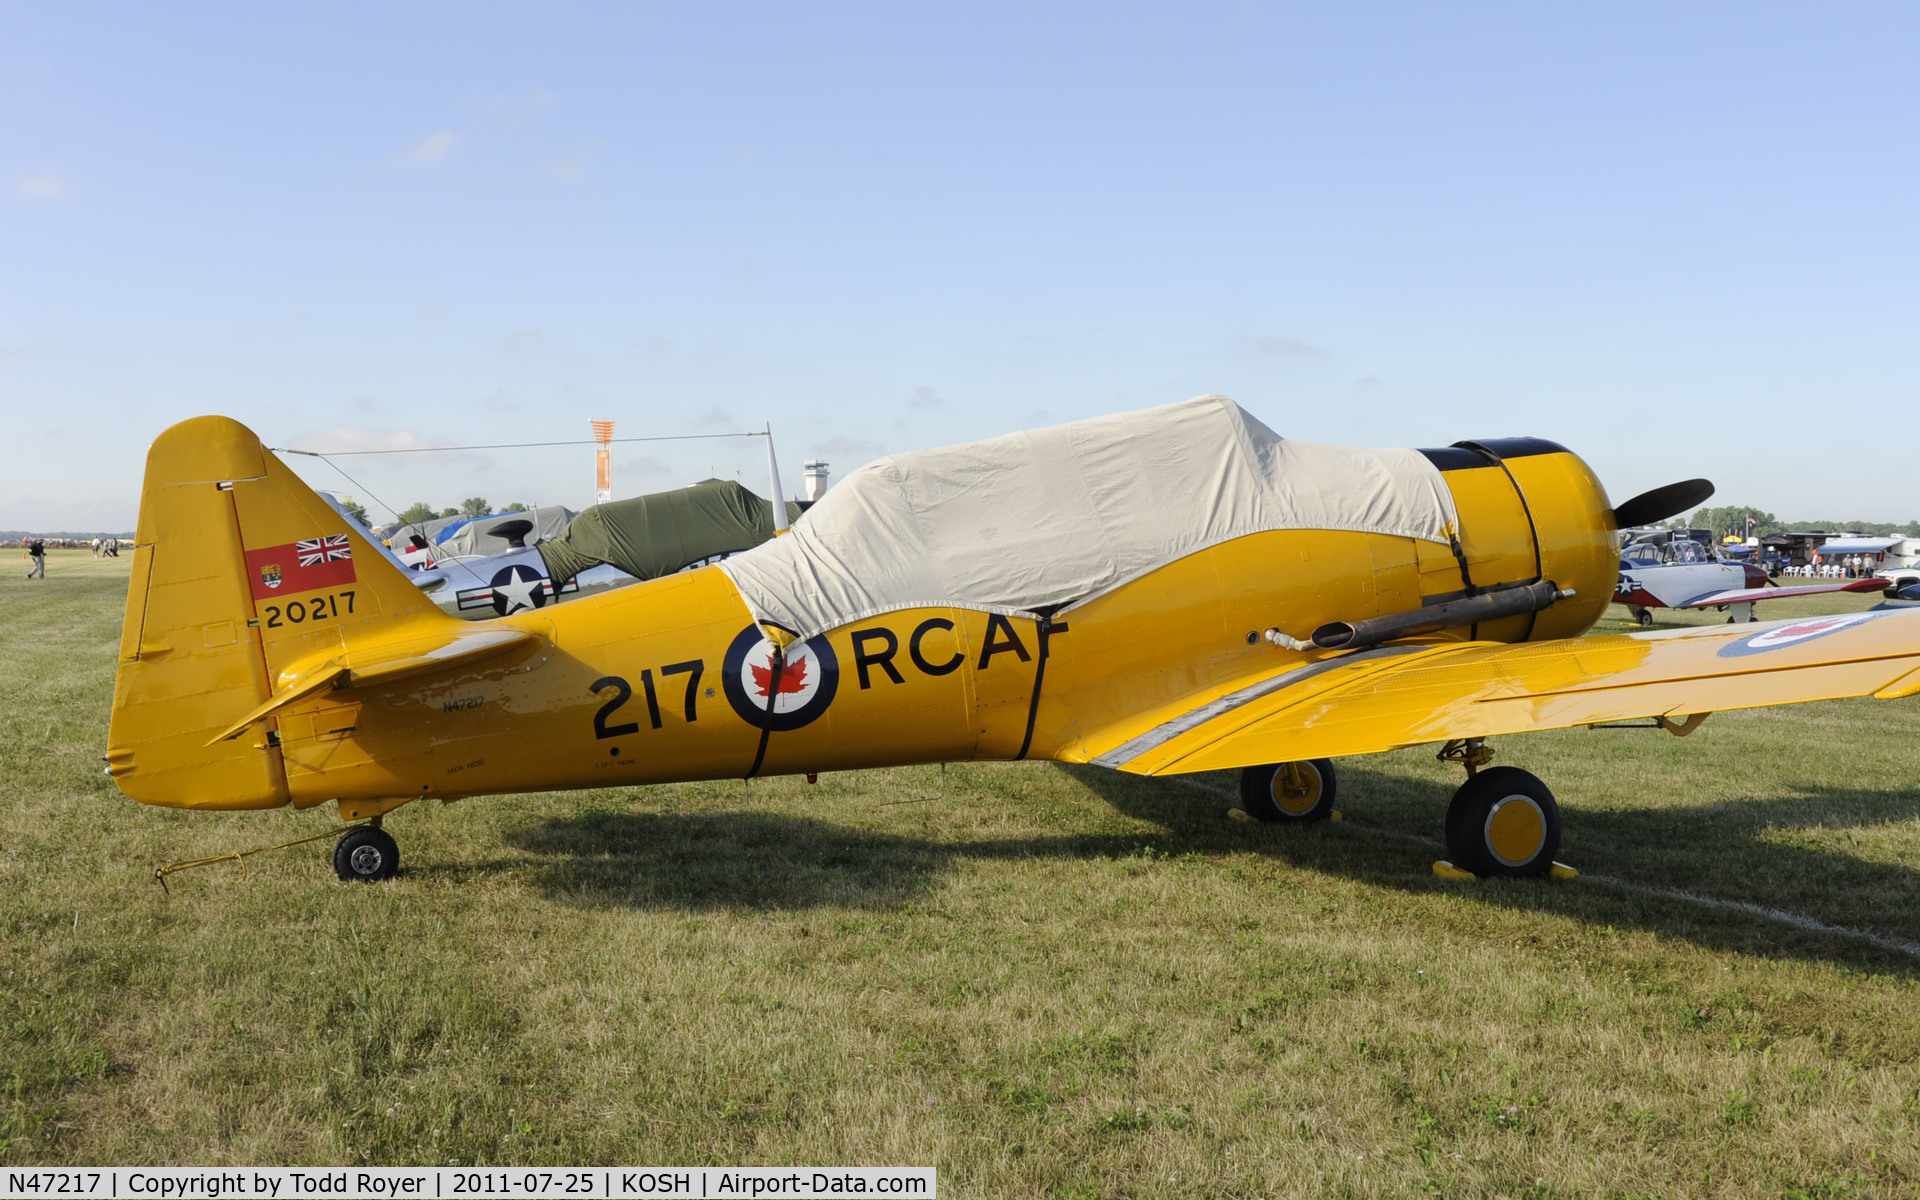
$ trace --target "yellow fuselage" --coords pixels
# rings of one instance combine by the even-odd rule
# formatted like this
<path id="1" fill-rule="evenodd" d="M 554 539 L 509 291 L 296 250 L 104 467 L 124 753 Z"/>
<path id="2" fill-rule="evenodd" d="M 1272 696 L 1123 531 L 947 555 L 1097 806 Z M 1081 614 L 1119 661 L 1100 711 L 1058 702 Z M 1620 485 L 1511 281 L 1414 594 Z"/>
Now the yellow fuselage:
<path id="1" fill-rule="evenodd" d="M 703 568 L 500 621 L 539 635 L 531 647 L 460 674 L 379 690 L 345 689 L 279 719 L 279 745 L 290 802 L 462 795 L 836 770 L 924 762 L 1054 757 L 1074 740 L 1289 655 L 1259 637 L 1271 626 L 1302 633 L 1322 623 L 1396 612 L 1464 592 L 1461 563 L 1449 546 L 1392 537 L 1331 531 L 1277 531 L 1245 537 L 1184 558 L 1064 614 L 1051 624 L 954 609 L 905 609 L 824 634 L 838 668 L 832 695 L 817 717 L 795 729 L 764 731 L 741 716 L 724 691 L 728 649 L 754 622 L 731 582 L 718 568 Z M 1458 508 L 1465 567 L 1477 587 L 1544 577 L 1578 593 L 1547 610 L 1441 636 L 1512 642 L 1578 635 L 1604 611 L 1615 575 L 1609 505 L 1593 474 L 1570 452 L 1547 452 L 1445 471 Z"/>
<path id="2" fill-rule="evenodd" d="M 1022 758 L 1086 760 L 1083 739 L 1123 737 L 1214 698 L 1223 687 L 1333 653 L 1280 649 L 1261 636 L 1269 628 L 1302 638 L 1322 624 L 1414 610 L 1498 585 L 1546 579 L 1577 594 L 1536 613 L 1425 635 L 1429 638 L 1516 642 L 1579 635 L 1605 610 L 1616 574 L 1612 511 L 1600 485 L 1579 458 L 1550 443 L 1520 440 L 1426 453 L 1443 471 L 1458 512 L 1456 544 L 1333 530 L 1266 531 L 1192 554 L 1046 619 L 947 608 L 892 611 L 786 647 L 779 658 L 723 570 L 707 567 L 483 623 L 450 619 L 236 421 L 201 417 L 165 432 L 151 450 L 115 694 L 107 769 L 127 795 L 147 803 L 209 810 L 340 803 L 345 816 L 371 816 L 415 798 L 823 771 L 927 762 Z"/>

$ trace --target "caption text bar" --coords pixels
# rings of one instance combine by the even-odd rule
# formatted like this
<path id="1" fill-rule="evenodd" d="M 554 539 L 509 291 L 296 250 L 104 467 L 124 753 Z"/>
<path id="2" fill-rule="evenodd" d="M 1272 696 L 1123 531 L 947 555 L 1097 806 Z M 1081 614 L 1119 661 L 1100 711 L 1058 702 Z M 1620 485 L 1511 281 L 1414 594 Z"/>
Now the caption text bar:
<path id="1" fill-rule="evenodd" d="M 122 1168 L 75 1170 L 7 1170 L 0 1177 L 0 1200 L 595 1200 L 634 1200 L 645 1197 L 678 1197 L 702 1200 L 788 1200 L 821 1197 L 907 1197 L 923 1200 L 937 1196 L 934 1168 L 801 1167 L 500 1169 L 464 1168 Z"/>

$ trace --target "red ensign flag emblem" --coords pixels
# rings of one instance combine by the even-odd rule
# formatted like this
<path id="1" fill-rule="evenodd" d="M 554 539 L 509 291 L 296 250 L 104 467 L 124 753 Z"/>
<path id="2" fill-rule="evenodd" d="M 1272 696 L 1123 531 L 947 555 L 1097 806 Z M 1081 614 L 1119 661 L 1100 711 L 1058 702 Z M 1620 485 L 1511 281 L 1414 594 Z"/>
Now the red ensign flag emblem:
<path id="1" fill-rule="evenodd" d="M 257 600 L 352 584 L 356 579 L 348 534 L 340 534 L 301 540 L 283 545 L 247 551 L 246 560 L 252 596 Z"/>

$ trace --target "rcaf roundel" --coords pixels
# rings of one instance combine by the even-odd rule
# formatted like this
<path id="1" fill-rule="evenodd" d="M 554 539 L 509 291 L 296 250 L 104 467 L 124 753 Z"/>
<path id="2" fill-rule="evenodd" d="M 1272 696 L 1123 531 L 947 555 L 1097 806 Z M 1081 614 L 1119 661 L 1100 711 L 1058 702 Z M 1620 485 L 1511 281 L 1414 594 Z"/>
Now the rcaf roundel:
<path id="1" fill-rule="evenodd" d="M 721 666 L 723 688 L 731 708 L 750 725 L 778 732 L 798 729 L 817 719 L 830 706 L 838 686 L 838 658 L 824 636 L 790 645 L 776 669 L 773 644 L 757 626 L 748 626 L 731 642 Z"/>
<path id="2" fill-rule="evenodd" d="M 1876 618 L 1881 614 L 1870 611 L 1811 618 L 1776 627 L 1741 638 L 1720 648 L 1717 654 L 1722 657 L 1737 657 L 1763 653 L 1827 635 Z"/>

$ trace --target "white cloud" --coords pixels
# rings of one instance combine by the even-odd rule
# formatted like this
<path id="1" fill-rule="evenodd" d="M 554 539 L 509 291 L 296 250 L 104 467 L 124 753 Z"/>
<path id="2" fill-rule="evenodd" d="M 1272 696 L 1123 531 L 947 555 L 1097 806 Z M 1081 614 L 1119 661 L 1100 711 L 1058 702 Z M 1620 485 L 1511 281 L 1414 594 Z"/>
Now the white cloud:
<path id="1" fill-rule="evenodd" d="M 585 186 L 592 182 L 592 164 L 603 148 L 603 143 L 596 139 L 590 139 L 568 150 L 548 163 L 542 170 L 543 175 L 550 180 L 570 186 Z"/>
<path id="2" fill-rule="evenodd" d="M 879 457 L 886 452 L 883 443 L 845 437 L 839 437 L 812 445 L 814 457 L 828 460 L 834 464 L 836 473 L 843 477 L 850 468 L 860 465 Z"/>
<path id="3" fill-rule="evenodd" d="M 63 199 L 70 194 L 70 184 L 61 174 L 51 171 L 43 171 L 24 177 L 16 188 L 16 194 L 33 199 L 57 200 Z"/>
<path id="4" fill-rule="evenodd" d="M 552 181 L 573 186 L 584 186 L 592 180 L 586 164 L 581 157 L 575 156 L 553 160 L 543 168 L 542 174 Z"/>
<path id="5" fill-rule="evenodd" d="M 433 165 L 442 161 L 449 156 L 459 141 L 459 135 L 450 130 L 441 130 L 430 134 L 407 147 L 398 158 L 402 165 L 420 167 Z"/>
<path id="6" fill-rule="evenodd" d="M 932 388 L 923 386 L 915 388 L 913 396 L 906 404 L 909 409 L 917 411 L 931 411 L 940 409 L 945 407 L 947 401 Z"/>
<path id="7" fill-rule="evenodd" d="M 702 425 L 727 426 L 734 424 L 734 419 L 725 409 L 716 406 L 695 419 L 695 423 Z"/>
<path id="8" fill-rule="evenodd" d="M 292 449 L 326 454 L 363 453 L 370 451 L 391 452 L 394 459 L 414 460 L 425 456 L 406 452 L 422 447 L 443 446 L 449 444 L 446 440 L 424 438 L 413 430 L 374 430 L 342 425 L 295 435 L 287 444 Z M 437 458 L 457 456 L 433 455 Z"/>
<path id="9" fill-rule="evenodd" d="M 558 105 L 558 97 L 537 88 L 484 93 L 474 98 L 473 107 L 492 119 L 508 125 L 520 125 L 539 118 Z"/>
<path id="10" fill-rule="evenodd" d="M 670 473 L 671 467 L 661 459 L 651 456 L 641 456 L 636 458 L 615 460 L 614 473 L 616 477 L 639 476 L 643 477 L 664 475 Z"/>
<path id="11" fill-rule="evenodd" d="M 26 349 L 21 347 L 10 347 L 0 346 L 0 362 L 23 357 L 28 353 Z"/>
<path id="12" fill-rule="evenodd" d="M 518 355 L 542 339 L 542 333 L 537 329 L 516 330 L 507 336 L 505 346 L 508 353 Z"/>
<path id="13" fill-rule="evenodd" d="M 1254 349 L 1262 353 L 1276 355 L 1318 357 L 1325 353 L 1322 349 L 1296 339 L 1275 335 L 1276 336 L 1254 337 L 1245 339 L 1246 343 Z"/>

